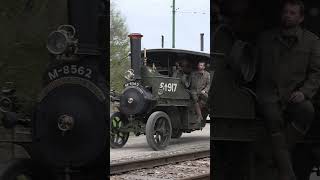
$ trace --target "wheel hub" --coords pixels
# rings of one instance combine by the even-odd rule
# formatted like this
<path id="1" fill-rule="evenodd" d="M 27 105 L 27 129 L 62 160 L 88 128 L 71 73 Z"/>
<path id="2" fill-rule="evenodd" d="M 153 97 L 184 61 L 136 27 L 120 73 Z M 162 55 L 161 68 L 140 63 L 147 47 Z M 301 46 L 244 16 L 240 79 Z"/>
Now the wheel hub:
<path id="1" fill-rule="evenodd" d="M 71 131 L 74 126 L 75 121 L 73 116 L 67 115 L 61 115 L 58 119 L 58 128 L 63 132 Z"/>

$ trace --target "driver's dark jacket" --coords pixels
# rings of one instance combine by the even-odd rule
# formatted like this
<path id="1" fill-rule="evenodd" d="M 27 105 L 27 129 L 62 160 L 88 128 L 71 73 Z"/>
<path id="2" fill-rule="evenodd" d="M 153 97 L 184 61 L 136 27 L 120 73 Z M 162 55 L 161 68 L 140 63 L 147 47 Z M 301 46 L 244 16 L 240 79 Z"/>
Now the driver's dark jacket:
<path id="1" fill-rule="evenodd" d="M 258 102 L 262 103 L 275 102 L 279 101 L 285 104 L 287 103 L 293 91 L 301 91 L 307 99 L 311 99 L 317 91 L 320 85 L 320 42 L 318 37 L 314 34 L 299 27 L 295 34 L 291 39 L 291 41 L 286 40 L 279 29 L 274 29 L 263 33 L 259 38 L 257 42 L 257 63 L 256 90 Z"/>

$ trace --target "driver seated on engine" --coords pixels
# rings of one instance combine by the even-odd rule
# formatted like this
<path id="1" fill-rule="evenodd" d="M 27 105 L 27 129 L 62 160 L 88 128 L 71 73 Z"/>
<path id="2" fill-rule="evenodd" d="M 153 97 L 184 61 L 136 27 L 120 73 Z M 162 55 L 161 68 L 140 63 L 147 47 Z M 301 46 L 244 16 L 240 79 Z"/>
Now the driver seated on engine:
<path id="1" fill-rule="evenodd" d="M 204 119 L 203 118 L 201 110 L 202 106 L 206 104 L 208 98 L 208 94 L 210 87 L 210 82 L 211 84 L 210 78 L 210 74 L 209 72 L 205 70 L 205 64 L 207 64 L 203 61 L 199 61 L 197 66 L 197 70 L 191 73 L 190 77 L 191 81 L 190 85 L 191 97 L 194 103 L 196 114 L 197 112 L 197 121 L 200 122 Z"/>

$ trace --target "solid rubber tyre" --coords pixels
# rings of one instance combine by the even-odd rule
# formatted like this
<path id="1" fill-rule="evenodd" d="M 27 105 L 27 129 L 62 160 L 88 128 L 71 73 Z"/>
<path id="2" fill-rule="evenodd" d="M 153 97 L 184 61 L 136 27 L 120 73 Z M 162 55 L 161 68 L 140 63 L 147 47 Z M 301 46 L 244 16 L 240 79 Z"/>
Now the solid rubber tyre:
<path id="1" fill-rule="evenodd" d="M 147 121 L 146 128 L 146 135 L 147 141 L 149 145 L 152 149 L 157 151 L 165 149 L 167 145 L 168 145 L 172 135 L 172 128 L 171 121 L 169 117 L 165 112 L 161 111 L 157 111 L 152 113 L 149 117 Z"/>

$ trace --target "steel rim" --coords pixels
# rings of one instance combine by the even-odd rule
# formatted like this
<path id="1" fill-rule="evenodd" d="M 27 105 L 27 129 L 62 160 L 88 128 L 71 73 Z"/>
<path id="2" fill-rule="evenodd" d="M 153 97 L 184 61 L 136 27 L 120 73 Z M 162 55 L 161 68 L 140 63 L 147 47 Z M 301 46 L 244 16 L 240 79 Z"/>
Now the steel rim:
<path id="1" fill-rule="evenodd" d="M 159 117 L 155 123 L 154 128 L 152 133 L 153 139 L 156 144 L 160 146 L 164 144 L 169 140 L 170 136 L 170 125 L 168 119 L 164 118 L 165 117 Z"/>

